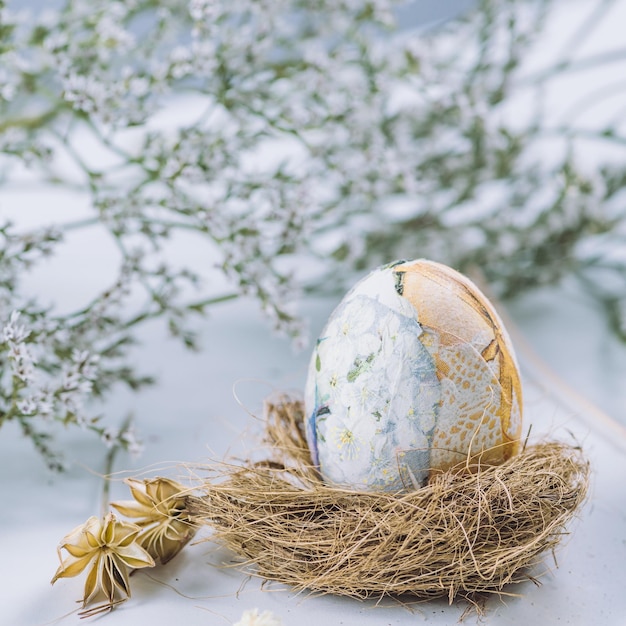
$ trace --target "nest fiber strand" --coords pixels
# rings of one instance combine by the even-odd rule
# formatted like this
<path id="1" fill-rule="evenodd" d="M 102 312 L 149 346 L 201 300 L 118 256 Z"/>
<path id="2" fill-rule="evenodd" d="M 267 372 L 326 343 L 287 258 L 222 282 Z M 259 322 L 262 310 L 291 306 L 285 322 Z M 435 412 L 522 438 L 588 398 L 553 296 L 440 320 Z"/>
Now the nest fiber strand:
<path id="1" fill-rule="evenodd" d="M 497 466 L 475 464 L 469 472 L 445 472 L 435 476 L 426 487 L 404 494 L 356 492 L 324 485 L 312 464 L 302 429 L 302 403 L 286 399 L 267 406 L 267 434 L 277 459 L 244 467 L 224 466 L 224 481 L 206 484 L 204 497 L 190 499 L 189 506 L 196 518 L 216 530 L 214 537 L 256 568 L 261 577 L 307 590 L 360 597 L 407 593 L 424 598 L 439 596 L 470 596 L 476 593 L 500 592 L 506 584 L 529 578 L 528 569 L 541 561 L 541 554 L 554 548 L 566 533 L 565 528 L 584 500 L 587 492 L 589 467 L 579 448 L 556 442 L 541 443 L 526 447 L 522 453 Z"/>

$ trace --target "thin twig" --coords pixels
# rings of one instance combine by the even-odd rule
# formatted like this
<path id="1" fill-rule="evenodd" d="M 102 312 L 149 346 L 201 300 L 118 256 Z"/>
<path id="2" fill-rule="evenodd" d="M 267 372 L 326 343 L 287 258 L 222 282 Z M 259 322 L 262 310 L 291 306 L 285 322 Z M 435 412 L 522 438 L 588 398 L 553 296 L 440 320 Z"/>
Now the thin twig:
<path id="1" fill-rule="evenodd" d="M 101 500 L 101 513 L 103 517 L 106 515 L 110 507 L 110 481 L 113 474 L 113 467 L 116 458 L 121 449 L 120 443 L 114 443 L 111 447 L 106 456 L 104 465 L 103 476 L 104 481 L 103 484 Z M 128 430 L 132 422 L 133 417 L 130 413 L 124 420 L 120 427 L 120 432 L 124 432 Z"/>

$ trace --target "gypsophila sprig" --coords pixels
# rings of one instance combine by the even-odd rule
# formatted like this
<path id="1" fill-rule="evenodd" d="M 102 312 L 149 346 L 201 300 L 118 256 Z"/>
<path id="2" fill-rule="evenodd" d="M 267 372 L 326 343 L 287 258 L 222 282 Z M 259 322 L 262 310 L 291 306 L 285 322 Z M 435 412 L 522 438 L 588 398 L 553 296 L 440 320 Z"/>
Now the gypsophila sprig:
<path id="1" fill-rule="evenodd" d="M 270 611 L 265 611 L 259 614 L 259 610 L 256 607 L 255 609 L 245 610 L 242 616 L 233 626 L 282 626 L 283 622 Z"/>
<path id="2" fill-rule="evenodd" d="M 87 406 L 92 399 L 102 394 L 112 383 L 121 380 L 138 387 L 148 381 L 136 377 L 123 366 L 118 365 L 118 347 L 130 339 L 125 329 L 117 326 L 113 318 L 106 315 L 111 304 L 104 297 L 80 314 L 64 317 L 55 316 L 32 300 L 22 299 L 18 288 L 20 275 L 50 254 L 49 246 L 60 241 L 59 235 L 50 230 L 24 235 L 16 235 L 8 224 L 0 230 L 4 252 L 0 259 L 0 425 L 10 420 L 18 422 L 23 433 L 31 439 L 50 467 L 56 470 L 63 469 L 63 458 L 52 443 L 55 426 L 76 426 L 93 432 L 109 446 L 116 445 L 136 454 L 141 446 L 131 425 L 118 431 L 103 424 L 99 416 L 93 414 Z M 9 310 L 17 301 L 24 305 L 22 310 Z M 103 314 L 94 319 L 97 306 Z M 106 336 L 107 327 L 113 333 Z"/>
<path id="3" fill-rule="evenodd" d="M 198 347 L 190 316 L 204 313 L 212 305 L 244 295 L 256 300 L 274 329 L 301 342 L 304 325 L 296 305 L 303 291 L 343 290 L 354 273 L 397 258 L 430 257 L 466 271 L 478 266 L 499 294 L 506 297 L 569 277 L 580 279 L 605 308 L 613 330 L 626 339 L 626 262 L 623 255 L 626 217 L 621 199 L 626 182 L 624 158 L 589 163 L 589 142 L 623 152 L 626 142 L 620 114 L 598 129 L 582 126 L 574 114 L 565 123 L 517 101 L 541 103 L 552 80 L 602 63 L 602 58 L 575 59 L 567 46 L 540 71 L 528 71 L 524 63 L 543 43 L 542 29 L 566 4 L 544 0 L 477 0 L 476 10 L 433 31 L 412 33 L 397 30 L 395 4 L 389 0 L 172 0 L 94 1 L 67 0 L 61 8 L 32 15 L 5 8 L 0 11 L 0 184 L 15 193 L 22 186 L 62 187 L 84 200 L 85 218 L 57 224 L 47 211 L 45 229 L 0 225 L 0 325 L 24 327 L 25 337 L 5 338 L 0 346 L 0 424 L 15 420 L 53 468 L 63 464 L 52 442 L 56 424 L 92 429 L 105 443 L 138 449 L 135 439 L 92 412 L 92 401 L 120 382 L 136 389 L 151 381 L 128 366 L 128 351 L 142 322 L 157 318 L 190 349 Z M 68 314 L 22 290 L 24 276 L 83 228 L 97 229 L 103 239 L 114 243 L 116 276 L 83 306 Z M 211 254 L 213 274 L 202 264 L 175 265 L 168 254 L 171 240 L 190 234 Z M 617 3 L 604 3 L 590 24 L 596 28 Z M 0 187 L 0 206 L 15 202 L 15 195 L 4 197 Z M 546 141 L 556 146 L 548 158 Z"/>

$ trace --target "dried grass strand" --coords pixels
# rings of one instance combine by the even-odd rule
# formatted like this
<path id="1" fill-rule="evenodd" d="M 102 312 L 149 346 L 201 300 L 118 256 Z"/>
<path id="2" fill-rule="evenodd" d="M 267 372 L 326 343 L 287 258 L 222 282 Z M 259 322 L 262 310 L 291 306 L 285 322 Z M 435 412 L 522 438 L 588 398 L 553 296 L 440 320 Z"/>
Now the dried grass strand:
<path id="1" fill-rule="evenodd" d="M 222 480 L 207 482 L 204 496 L 190 498 L 188 505 L 197 521 L 214 528 L 214 537 L 254 567 L 259 576 L 304 590 L 365 598 L 409 593 L 422 598 L 468 596 L 488 592 L 500 593 L 507 584 L 533 578 L 528 570 L 539 563 L 544 552 L 554 550 L 567 532 L 566 527 L 586 498 L 590 468 L 579 447 L 557 442 L 544 442 L 526 446 L 520 454 L 497 466 L 482 465 L 479 459 L 472 459 L 471 473 L 450 471 L 435 475 L 427 486 L 409 493 L 396 494 L 349 491 L 324 484 L 312 464 L 303 431 L 302 403 L 286 399 L 266 405 L 267 437 L 274 453 L 271 460 L 243 467 L 222 466 Z"/>

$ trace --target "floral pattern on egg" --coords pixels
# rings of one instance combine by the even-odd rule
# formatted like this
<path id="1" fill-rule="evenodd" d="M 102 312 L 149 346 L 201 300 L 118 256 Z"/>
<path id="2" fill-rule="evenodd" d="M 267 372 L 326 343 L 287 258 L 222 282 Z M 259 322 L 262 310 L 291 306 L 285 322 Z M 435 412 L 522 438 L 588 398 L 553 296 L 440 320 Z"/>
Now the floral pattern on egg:
<path id="1" fill-rule="evenodd" d="M 494 309 L 470 281 L 450 268 L 425 260 L 401 262 L 377 269 L 353 287 L 331 315 L 312 355 L 305 396 L 307 438 L 314 462 L 328 483 L 355 489 L 397 491 L 423 486 L 432 471 L 446 469 L 466 459 L 469 451 L 494 464 L 516 452 L 521 428 L 521 390 L 516 363 L 509 340 Z"/>

